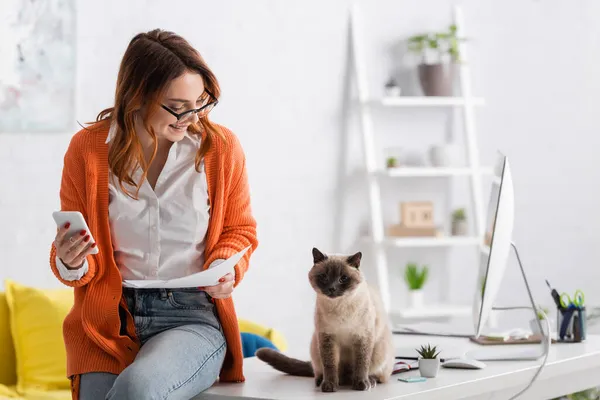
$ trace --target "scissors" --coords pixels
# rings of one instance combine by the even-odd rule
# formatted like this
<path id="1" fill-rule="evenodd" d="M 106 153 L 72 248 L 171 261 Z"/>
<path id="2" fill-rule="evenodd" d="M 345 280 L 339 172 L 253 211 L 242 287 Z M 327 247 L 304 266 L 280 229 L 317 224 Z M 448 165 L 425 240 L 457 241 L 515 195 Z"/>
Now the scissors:
<path id="1" fill-rule="evenodd" d="M 584 298 L 584 293 L 579 289 L 574 292 L 574 297 L 572 298 L 564 291 L 560 296 L 560 303 L 562 307 L 566 309 L 570 307 L 582 308 L 584 304 L 585 299 Z"/>

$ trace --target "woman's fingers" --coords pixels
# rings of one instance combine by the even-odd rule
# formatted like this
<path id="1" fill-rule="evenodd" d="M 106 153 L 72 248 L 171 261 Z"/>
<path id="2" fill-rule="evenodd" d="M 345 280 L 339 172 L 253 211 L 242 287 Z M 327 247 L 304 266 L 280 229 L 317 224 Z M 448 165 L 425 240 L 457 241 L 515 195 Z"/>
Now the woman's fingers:
<path id="1" fill-rule="evenodd" d="M 55 239 L 55 246 L 62 244 L 65 238 L 67 233 L 70 226 L 70 225 L 69 221 L 67 223 L 58 229 Z"/>
<path id="2" fill-rule="evenodd" d="M 81 238 L 79 238 L 79 240 L 73 244 L 69 250 L 69 252 L 70 252 L 76 255 L 74 256 L 79 256 L 90 244 L 91 246 L 90 240 L 90 236 L 91 235 L 87 234 Z"/>
<path id="3" fill-rule="evenodd" d="M 79 252 L 71 262 L 70 268 L 76 268 L 82 266 L 83 263 L 85 259 L 88 255 L 92 253 L 92 252 L 96 246 L 96 243 L 92 243 L 88 241 L 85 247 L 79 251 Z"/>
<path id="4" fill-rule="evenodd" d="M 71 268 L 74 268 L 81 264 L 75 264 L 75 259 L 81 258 L 83 252 L 91 245 L 90 240 L 90 236 L 84 229 L 78 233 L 67 238 L 64 238 L 57 248 L 57 254 L 64 264 Z"/>
<path id="5" fill-rule="evenodd" d="M 216 298 L 226 298 L 230 297 L 233 291 L 234 287 L 234 280 L 232 274 L 228 274 L 224 277 L 220 279 L 224 281 L 218 285 L 214 286 L 200 288 L 207 292 L 211 297 Z"/>
<path id="6" fill-rule="evenodd" d="M 228 273 L 218 281 L 221 283 L 229 282 L 234 280 L 234 277 L 232 273 Z"/>

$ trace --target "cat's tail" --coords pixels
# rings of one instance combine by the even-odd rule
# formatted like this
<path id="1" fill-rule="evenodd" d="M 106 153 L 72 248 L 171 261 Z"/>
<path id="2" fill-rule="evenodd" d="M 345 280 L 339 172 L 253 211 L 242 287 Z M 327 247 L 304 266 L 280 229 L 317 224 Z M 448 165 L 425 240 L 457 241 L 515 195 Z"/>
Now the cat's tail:
<path id="1" fill-rule="evenodd" d="M 295 376 L 314 377 L 314 373 L 312 365 L 309 361 L 303 361 L 289 357 L 271 348 L 261 348 L 256 351 L 255 356 L 270 365 L 277 370 Z"/>

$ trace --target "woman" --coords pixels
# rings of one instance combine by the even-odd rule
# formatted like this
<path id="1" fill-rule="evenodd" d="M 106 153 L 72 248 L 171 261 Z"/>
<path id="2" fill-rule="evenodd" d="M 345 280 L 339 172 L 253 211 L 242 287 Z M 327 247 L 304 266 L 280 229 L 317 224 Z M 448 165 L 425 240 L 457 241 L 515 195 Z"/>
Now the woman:
<path id="1" fill-rule="evenodd" d="M 67 355 L 67 369 L 74 399 L 189 399 L 212 385 L 217 380 L 243 382 L 240 334 L 231 294 L 247 270 L 251 254 L 257 246 L 256 225 L 251 210 L 244 154 L 234 133 L 209 121 L 208 112 L 216 105 L 220 92 L 217 80 L 198 53 L 184 39 L 170 32 L 155 30 L 134 36 L 126 51 L 119 70 L 114 106 L 100 113 L 95 123 L 74 135 L 65 156 L 60 195 L 62 211 L 81 211 L 91 231 L 67 235 L 68 223 L 59 229 L 51 250 L 50 266 L 60 281 L 74 288 L 74 307 L 65 319 L 63 329 Z M 233 274 L 225 275 L 217 286 L 195 289 L 134 289 L 122 285 L 128 279 L 167 279 L 186 276 L 217 264 L 249 246 Z M 89 254 L 97 246 L 98 254 Z"/>

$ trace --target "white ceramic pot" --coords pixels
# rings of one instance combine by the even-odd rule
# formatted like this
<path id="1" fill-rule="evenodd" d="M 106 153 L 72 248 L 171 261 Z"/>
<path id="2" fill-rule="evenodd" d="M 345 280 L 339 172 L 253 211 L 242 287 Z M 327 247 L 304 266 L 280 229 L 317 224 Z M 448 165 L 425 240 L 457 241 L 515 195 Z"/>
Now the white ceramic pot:
<path id="1" fill-rule="evenodd" d="M 423 297 L 424 297 L 422 288 L 417 290 L 409 290 L 408 297 L 409 295 L 409 306 L 412 308 L 422 308 L 423 306 Z"/>
<path id="2" fill-rule="evenodd" d="M 426 359 L 420 358 L 418 362 L 419 366 L 420 375 L 424 377 L 431 378 L 436 377 L 439 371 L 440 365 L 440 358 L 430 359 Z"/>
<path id="3" fill-rule="evenodd" d="M 430 148 L 429 152 L 430 162 L 432 166 L 437 167 L 450 167 L 456 165 L 456 154 L 457 148 L 453 145 L 435 145 Z"/>
<path id="4" fill-rule="evenodd" d="M 401 88 L 398 86 L 386 86 L 385 89 L 386 96 L 391 97 L 397 97 L 401 95 Z"/>
<path id="5" fill-rule="evenodd" d="M 452 235 L 457 236 L 466 236 L 468 232 L 468 222 L 465 220 L 460 220 L 458 221 L 453 221 L 452 224 Z"/>

